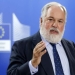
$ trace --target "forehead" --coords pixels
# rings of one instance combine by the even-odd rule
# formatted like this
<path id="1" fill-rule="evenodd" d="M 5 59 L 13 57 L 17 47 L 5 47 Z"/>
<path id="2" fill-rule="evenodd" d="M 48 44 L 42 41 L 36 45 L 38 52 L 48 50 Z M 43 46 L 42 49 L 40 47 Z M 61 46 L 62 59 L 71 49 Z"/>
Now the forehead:
<path id="1" fill-rule="evenodd" d="M 47 17 L 51 16 L 55 18 L 61 19 L 65 19 L 65 13 L 62 7 L 56 6 L 51 6 L 47 11 L 46 17 L 47 15 Z"/>

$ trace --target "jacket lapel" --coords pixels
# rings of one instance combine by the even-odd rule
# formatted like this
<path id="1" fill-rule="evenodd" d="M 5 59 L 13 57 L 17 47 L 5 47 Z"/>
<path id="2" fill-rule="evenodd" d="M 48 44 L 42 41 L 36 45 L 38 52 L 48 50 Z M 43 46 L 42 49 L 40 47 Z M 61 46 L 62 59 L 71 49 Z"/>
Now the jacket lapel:
<path id="1" fill-rule="evenodd" d="M 48 54 L 48 52 L 46 52 L 42 57 L 40 65 L 42 65 L 43 68 L 47 74 L 47 75 L 52 74 L 50 75 L 54 75 L 53 69 L 50 58 Z M 37 46 L 35 45 L 41 41 L 40 33 L 38 32 L 35 36 L 34 34 L 33 40 L 34 46 Z"/>
<path id="2" fill-rule="evenodd" d="M 41 40 L 42 42 L 40 35 L 39 30 L 33 37 L 32 43 L 33 41 L 34 47 L 38 44 L 36 43 L 39 43 Z"/>
<path id="3" fill-rule="evenodd" d="M 62 41 L 61 41 L 65 51 L 68 58 L 70 69 L 70 71 L 71 75 L 75 75 L 73 71 L 73 63 L 72 65 L 73 61 L 72 58 L 73 58 L 68 45 L 67 43 L 63 38 Z"/>
<path id="4" fill-rule="evenodd" d="M 54 75 L 52 64 L 50 58 L 48 54 L 48 52 L 45 52 L 47 53 L 43 55 L 41 60 L 41 64 L 46 72 L 47 74 L 48 75 Z"/>

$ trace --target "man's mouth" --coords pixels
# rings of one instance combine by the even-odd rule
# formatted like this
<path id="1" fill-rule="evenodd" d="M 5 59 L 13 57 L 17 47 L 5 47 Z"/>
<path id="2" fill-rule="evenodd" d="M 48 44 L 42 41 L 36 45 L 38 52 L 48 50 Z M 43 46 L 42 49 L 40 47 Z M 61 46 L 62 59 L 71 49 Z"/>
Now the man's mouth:
<path id="1" fill-rule="evenodd" d="M 50 30 L 50 33 L 53 34 L 58 34 L 59 32 L 55 30 Z"/>

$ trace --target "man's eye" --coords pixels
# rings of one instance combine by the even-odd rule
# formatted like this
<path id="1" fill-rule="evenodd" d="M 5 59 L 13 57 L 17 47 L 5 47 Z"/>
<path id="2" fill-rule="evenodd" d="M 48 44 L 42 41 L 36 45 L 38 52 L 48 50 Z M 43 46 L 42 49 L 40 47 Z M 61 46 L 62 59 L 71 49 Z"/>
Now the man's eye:
<path id="1" fill-rule="evenodd" d="M 59 21 L 59 23 L 63 23 L 63 21 Z"/>
<path id="2" fill-rule="evenodd" d="M 48 19 L 51 21 L 53 21 L 53 19 Z"/>

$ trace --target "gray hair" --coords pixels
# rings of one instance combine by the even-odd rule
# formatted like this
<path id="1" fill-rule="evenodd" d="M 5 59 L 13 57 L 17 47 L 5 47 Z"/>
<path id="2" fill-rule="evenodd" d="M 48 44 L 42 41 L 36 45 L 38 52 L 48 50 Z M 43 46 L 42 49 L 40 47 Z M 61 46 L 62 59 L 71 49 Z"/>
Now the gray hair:
<path id="1" fill-rule="evenodd" d="M 42 9 L 41 13 L 41 17 L 45 17 L 48 9 L 52 6 L 57 6 L 61 7 L 64 11 L 65 15 L 65 18 L 67 18 L 67 11 L 65 7 L 59 3 L 57 2 L 49 2 L 51 3 L 47 3 Z"/>

